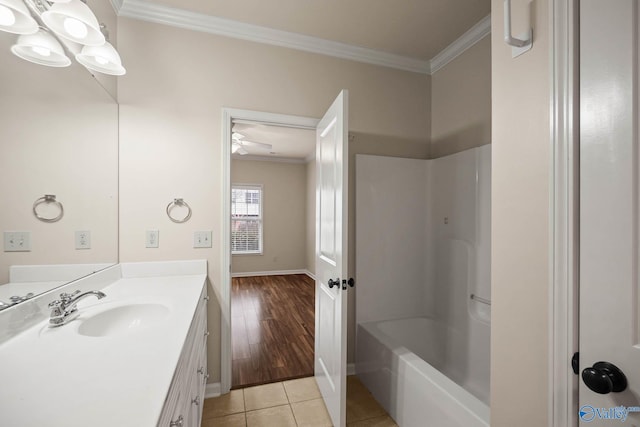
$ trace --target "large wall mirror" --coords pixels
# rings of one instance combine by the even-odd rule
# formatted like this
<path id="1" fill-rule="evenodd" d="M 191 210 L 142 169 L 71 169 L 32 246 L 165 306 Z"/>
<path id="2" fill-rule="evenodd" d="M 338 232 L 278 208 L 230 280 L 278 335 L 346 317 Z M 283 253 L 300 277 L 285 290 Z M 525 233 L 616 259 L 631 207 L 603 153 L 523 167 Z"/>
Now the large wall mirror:
<path id="1" fill-rule="evenodd" d="M 16 38 L 11 34 L 0 32 L 0 222 L 3 244 L 0 253 L 0 311 L 22 298 L 34 296 L 118 261 L 118 105 L 108 90 L 110 85 L 100 84 L 85 68 L 74 62 L 67 68 L 52 68 L 29 63 L 14 56 L 9 50 Z M 49 222 L 38 219 L 33 210 L 34 203 L 47 195 L 54 195 L 65 211 L 59 221 Z M 35 212 L 44 218 L 56 218 L 60 207 L 54 202 L 39 204 Z M 18 247 L 19 251 L 7 251 L 7 246 Z M 53 266 L 45 269 L 32 266 Z M 10 266 L 28 266 L 14 269 Z"/>

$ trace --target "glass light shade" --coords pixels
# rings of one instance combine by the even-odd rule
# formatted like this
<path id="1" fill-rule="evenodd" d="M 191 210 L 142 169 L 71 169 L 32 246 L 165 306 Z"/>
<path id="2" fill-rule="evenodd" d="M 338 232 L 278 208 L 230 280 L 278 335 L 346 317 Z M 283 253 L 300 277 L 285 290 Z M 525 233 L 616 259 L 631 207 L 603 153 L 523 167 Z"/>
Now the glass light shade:
<path id="1" fill-rule="evenodd" d="M 66 67 L 71 64 L 71 60 L 66 56 L 60 43 L 50 34 L 44 30 L 40 29 L 36 34 L 22 35 L 18 39 L 17 43 L 11 47 L 12 53 L 25 60 L 41 65 L 56 67 Z"/>
<path id="2" fill-rule="evenodd" d="M 0 0 L 0 30 L 3 31 L 15 34 L 32 34 L 38 32 L 38 25 L 23 2 L 20 0 Z"/>
<path id="3" fill-rule="evenodd" d="M 103 46 L 87 46 L 83 47 L 81 52 L 75 56 L 76 60 L 85 67 L 91 70 L 105 74 L 114 75 L 123 75 L 127 72 L 122 65 L 120 56 L 114 47 L 109 42 L 105 42 Z"/>
<path id="4" fill-rule="evenodd" d="M 46 11 L 42 13 L 41 18 L 48 27 L 59 36 L 68 40 L 88 46 L 99 46 L 105 43 L 105 37 L 102 33 L 97 19 L 91 10 L 86 4 L 79 0 L 70 0 L 67 2 L 56 2 Z"/>

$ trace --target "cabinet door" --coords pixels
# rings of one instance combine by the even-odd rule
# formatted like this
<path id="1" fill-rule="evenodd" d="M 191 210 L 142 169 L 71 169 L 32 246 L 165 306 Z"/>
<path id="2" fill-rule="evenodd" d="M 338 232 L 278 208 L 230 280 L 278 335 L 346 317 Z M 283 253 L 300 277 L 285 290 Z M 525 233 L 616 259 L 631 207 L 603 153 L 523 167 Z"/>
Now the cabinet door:
<path id="1" fill-rule="evenodd" d="M 183 406 L 184 396 L 181 392 L 181 388 L 176 386 L 174 394 L 177 399 L 173 407 L 169 408 L 165 407 L 165 409 L 171 409 L 165 411 L 165 414 L 169 416 L 165 419 L 162 419 L 158 427 L 177 427 L 186 426 L 185 421 L 185 415 Z"/>
<path id="2" fill-rule="evenodd" d="M 182 350 L 181 356 L 175 371 L 173 380 L 157 427 L 200 427 L 206 382 L 208 377 L 206 364 L 207 322 L 207 308 L 206 287 L 204 287 Z"/>

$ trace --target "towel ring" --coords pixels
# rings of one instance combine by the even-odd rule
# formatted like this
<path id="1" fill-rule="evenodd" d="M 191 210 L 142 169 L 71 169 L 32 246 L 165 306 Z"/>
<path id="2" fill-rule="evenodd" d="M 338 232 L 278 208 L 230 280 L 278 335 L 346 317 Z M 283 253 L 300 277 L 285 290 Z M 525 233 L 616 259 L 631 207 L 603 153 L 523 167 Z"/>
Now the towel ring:
<path id="1" fill-rule="evenodd" d="M 32 210 L 35 217 L 41 221 L 49 223 L 57 222 L 62 218 L 64 214 L 64 210 L 63 206 L 61 202 L 57 201 L 55 195 L 45 195 L 34 202 Z M 53 204 L 57 206 L 59 210 L 59 214 L 55 217 L 49 218 L 44 217 L 38 213 L 37 209 L 40 204 Z"/>
<path id="2" fill-rule="evenodd" d="M 170 220 L 176 223 L 182 223 L 186 222 L 190 219 L 192 214 L 192 210 L 190 206 L 181 198 L 177 198 L 168 204 L 166 208 L 166 212 Z M 171 210 L 176 206 L 185 206 L 188 210 L 187 214 L 184 218 L 180 219 L 175 219 L 171 214 Z"/>

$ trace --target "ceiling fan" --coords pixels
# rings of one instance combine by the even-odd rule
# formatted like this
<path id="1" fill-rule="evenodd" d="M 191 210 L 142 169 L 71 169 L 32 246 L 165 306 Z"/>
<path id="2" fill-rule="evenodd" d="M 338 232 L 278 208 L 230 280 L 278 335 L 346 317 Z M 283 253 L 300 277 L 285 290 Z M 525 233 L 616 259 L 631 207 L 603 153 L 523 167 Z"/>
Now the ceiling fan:
<path id="1" fill-rule="evenodd" d="M 244 155 L 249 154 L 245 147 L 250 147 L 260 149 L 260 150 L 271 151 L 273 147 L 269 144 L 258 142 L 249 141 L 244 139 L 246 137 L 242 134 L 237 132 L 232 132 L 232 153 L 236 153 L 240 155 Z"/>

